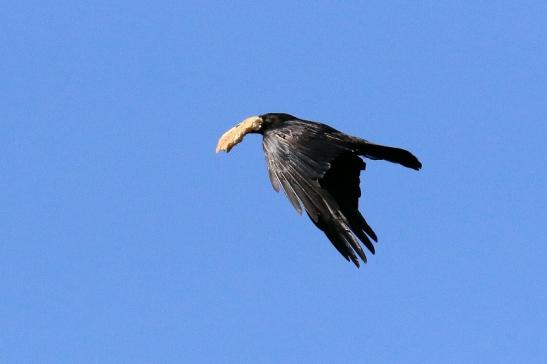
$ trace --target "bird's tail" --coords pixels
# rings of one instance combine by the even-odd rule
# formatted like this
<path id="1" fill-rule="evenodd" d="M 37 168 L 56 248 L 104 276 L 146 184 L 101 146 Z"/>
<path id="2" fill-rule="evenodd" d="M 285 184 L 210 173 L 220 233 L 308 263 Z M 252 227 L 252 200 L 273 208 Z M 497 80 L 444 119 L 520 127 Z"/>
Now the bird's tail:
<path id="1" fill-rule="evenodd" d="M 411 153 L 408 151 L 403 149 L 380 145 L 364 141 L 357 144 L 358 153 L 372 160 L 384 160 L 402 165 L 408 168 L 411 168 L 417 170 L 421 169 L 422 165 L 420 161 Z"/>

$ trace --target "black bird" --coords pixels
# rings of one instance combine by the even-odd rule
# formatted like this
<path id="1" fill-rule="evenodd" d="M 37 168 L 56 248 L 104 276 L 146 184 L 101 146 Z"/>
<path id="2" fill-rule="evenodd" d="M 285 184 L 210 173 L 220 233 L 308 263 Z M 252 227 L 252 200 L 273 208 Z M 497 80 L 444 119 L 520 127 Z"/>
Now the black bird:
<path id="1" fill-rule="evenodd" d="M 377 237 L 358 209 L 358 200 L 361 195 L 360 185 L 360 171 L 365 169 L 366 165 L 360 156 L 375 160 L 384 160 L 417 170 L 423 167 L 418 159 L 407 150 L 375 144 L 362 139 L 345 134 L 325 124 L 303 120 L 288 114 L 280 113 L 270 113 L 249 117 L 222 135 L 217 145 L 216 152 L 224 151 L 228 152 L 249 133 L 263 134 L 263 149 L 265 153 L 270 181 L 277 192 L 282 187 L 288 198 L 300 215 L 303 208 L 316 226 L 322 230 L 342 256 L 359 267 L 358 255 L 366 264 L 366 256 L 358 241 L 361 241 L 373 255 L 375 250 L 371 240 L 377 241 Z"/>

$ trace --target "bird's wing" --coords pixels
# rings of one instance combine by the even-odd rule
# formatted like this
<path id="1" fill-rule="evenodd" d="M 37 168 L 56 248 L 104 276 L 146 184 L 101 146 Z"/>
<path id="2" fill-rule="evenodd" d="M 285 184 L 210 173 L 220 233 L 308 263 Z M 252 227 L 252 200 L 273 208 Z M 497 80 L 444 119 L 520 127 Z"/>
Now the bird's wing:
<path id="1" fill-rule="evenodd" d="M 292 122 L 289 126 L 273 128 L 264 133 L 263 146 L 265 152 L 270 180 L 275 190 L 283 189 L 295 209 L 301 214 L 303 208 L 317 227 L 322 230 L 340 253 L 348 260 L 359 266 L 357 255 L 366 263 L 366 257 L 360 245 L 359 240 L 374 254 L 374 247 L 369 238 L 376 240 L 376 236 L 358 210 L 358 199 L 361 194 L 359 183 L 359 174 L 365 167 L 363 160 L 355 154 L 353 149 L 346 144 L 330 137 L 328 132 L 335 129 L 325 130 L 326 125 Z"/>

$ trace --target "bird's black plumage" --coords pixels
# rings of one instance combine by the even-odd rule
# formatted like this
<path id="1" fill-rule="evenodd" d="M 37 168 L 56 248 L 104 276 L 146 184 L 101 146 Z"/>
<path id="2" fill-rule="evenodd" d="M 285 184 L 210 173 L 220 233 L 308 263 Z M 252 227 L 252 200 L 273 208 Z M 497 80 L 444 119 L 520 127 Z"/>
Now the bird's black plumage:
<path id="1" fill-rule="evenodd" d="M 361 195 L 360 185 L 360 172 L 367 166 L 360 156 L 372 159 L 382 159 L 417 170 L 421 169 L 421 164 L 416 157 L 406 150 L 374 144 L 362 139 L 344 134 L 327 125 L 315 122 L 302 120 L 288 114 L 271 113 L 261 115 L 262 123 L 257 132 L 263 135 L 263 147 L 266 157 L 269 177 L 275 190 L 283 189 L 295 209 L 300 213 L 304 210 L 316 226 L 323 231 L 338 251 L 348 260 L 359 266 L 358 256 L 366 263 L 366 257 L 360 242 L 374 255 L 375 249 L 372 241 L 377 241 L 377 237 L 358 209 L 358 200 Z"/>

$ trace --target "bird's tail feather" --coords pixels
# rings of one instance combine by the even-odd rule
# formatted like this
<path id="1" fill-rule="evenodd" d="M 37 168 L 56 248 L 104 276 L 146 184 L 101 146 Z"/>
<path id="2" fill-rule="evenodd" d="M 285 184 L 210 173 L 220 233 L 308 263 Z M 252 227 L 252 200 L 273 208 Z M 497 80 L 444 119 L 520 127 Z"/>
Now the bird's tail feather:
<path id="1" fill-rule="evenodd" d="M 358 143 L 358 153 L 372 160 L 384 160 L 417 170 L 421 169 L 422 165 L 421 163 L 413 154 L 406 150 L 399 148 L 385 146 L 363 141 L 363 142 Z"/>

